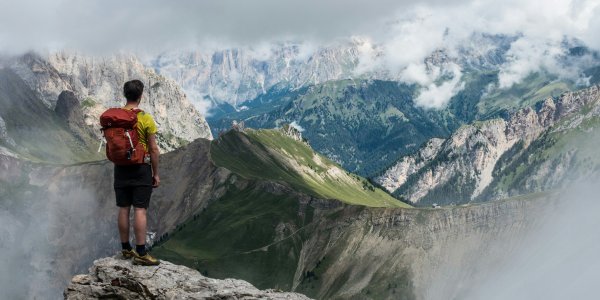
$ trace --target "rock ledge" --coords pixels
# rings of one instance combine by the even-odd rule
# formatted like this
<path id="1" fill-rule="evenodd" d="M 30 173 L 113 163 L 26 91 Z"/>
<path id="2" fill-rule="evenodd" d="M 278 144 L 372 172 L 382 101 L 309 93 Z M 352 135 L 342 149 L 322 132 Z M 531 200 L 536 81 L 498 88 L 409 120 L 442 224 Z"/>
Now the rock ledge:
<path id="1" fill-rule="evenodd" d="M 133 265 L 130 260 L 124 260 L 117 256 L 99 259 L 95 261 L 88 274 L 77 275 L 73 277 L 71 282 L 64 292 L 64 299 L 200 299 L 310 299 L 302 294 L 266 290 L 262 291 L 256 288 L 249 283 L 241 280 L 231 279 L 220 280 L 205 277 L 195 270 L 182 266 L 163 261 L 159 266 L 151 267 Z"/>

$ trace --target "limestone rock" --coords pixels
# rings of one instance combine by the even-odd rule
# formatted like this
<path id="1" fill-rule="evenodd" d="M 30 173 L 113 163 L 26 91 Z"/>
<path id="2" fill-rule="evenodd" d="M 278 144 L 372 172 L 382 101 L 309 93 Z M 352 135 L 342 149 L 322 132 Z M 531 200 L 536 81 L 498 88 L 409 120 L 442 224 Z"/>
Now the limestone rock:
<path id="1" fill-rule="evenodd" d="M 158 137 L 159 146 L 164 150 L 172 150 L 198 138 L 213 139 L 210 129 L 204 117 L 192 104 L 181 88 L 173 81 L 163 76 L 157 74 L 151 69 L 147 68 L 133 55 L 120 54 L 107 57 L 86 56 L 74 53 L 64 52 L 57 52 L 42 56 L 34 53 L 29 53 L 11 63 L 10 68 L 22 78 L 32 90 L 36 91 L 46 106 L 53 109 L 58 105 L 57 99 L 62 92 L 66 90 L 71 91 L 81 104 L 85 122 L 99 138 L 100 133 L 98 118 L 103 111 L 110 107 L 118 107 L 123 105 L 122 86 L 127 80 L 138 79 L 146 84 L 140 108 L 152 114 L 159 128 Z"/>
<path id="2" fill-rule="evenodd" d="M 64 298 L 69 300 L 88 299 L 104 299 L 108 298 L 123 299 L 275 299 L 300 300 L 309 298 L 300 294 L 283 292 L 272 290 L 259 290 L 247 282 L 241 280 L 231 279 L 218 280 L 202 276 L 199 272 L 189 268 L 164 261 L 158 266 L 137 266 L 132 264 L 131 260 L 124 260 L 116 256 L 95 260 L 89 274 L 75 275 L 64 293 Z"/>

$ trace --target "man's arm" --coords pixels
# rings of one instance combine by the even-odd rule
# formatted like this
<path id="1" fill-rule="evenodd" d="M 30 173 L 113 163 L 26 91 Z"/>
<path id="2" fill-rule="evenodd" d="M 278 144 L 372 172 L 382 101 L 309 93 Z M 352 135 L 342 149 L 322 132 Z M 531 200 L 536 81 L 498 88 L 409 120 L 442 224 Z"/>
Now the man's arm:
<path id="1" fill-rule="evenodd" d="M 148 148 L 151 159 L 151 163 L 153 175 L 153 187 L 158 187 L 160 183 L 159 172 L 159 157 L 160 151 L 157 144 L 155 134 L 150 134 L 148 137 Z"/>

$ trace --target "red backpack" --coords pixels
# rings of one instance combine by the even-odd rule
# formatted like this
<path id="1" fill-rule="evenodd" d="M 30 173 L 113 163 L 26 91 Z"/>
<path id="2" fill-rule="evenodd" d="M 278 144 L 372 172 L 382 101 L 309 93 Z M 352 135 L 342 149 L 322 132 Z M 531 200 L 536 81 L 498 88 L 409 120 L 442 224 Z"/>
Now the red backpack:
<path id="1" fill-rule="evenodd" d="M 139 137 L 137 129 L 137 113 L 143 111 L 139 109 L 130 110 L 119 108 L 110 108 L 100 116 L 100 123 L 106 142 L 106 157 L 116 165 L 122 165 L 143 164 L 146 152 L 143 146 L 139 141 Z"/>

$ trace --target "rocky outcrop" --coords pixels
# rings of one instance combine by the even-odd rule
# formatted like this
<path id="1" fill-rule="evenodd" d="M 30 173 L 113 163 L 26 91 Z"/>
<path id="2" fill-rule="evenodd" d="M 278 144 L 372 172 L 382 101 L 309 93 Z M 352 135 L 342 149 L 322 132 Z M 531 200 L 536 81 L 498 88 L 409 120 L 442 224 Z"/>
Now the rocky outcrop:
<path id="1" fill-rule="evenodd" d="M 434 138 L 429 141 L 419 150 L 417 154 L 403 157 L 383 174 L 375 178 L 375 181 L 382 185 L 387 190 L 392 192 L 405 183 L 409 176 L 413 174 L 419 170 L 432 160 L 436 156 L 445 140 L 438 138 Z"/>
<path id="2" fill-rule="evenodd" d="M 40 97 L 46 106 L 52 109 L 56 106 L 59 95 L 65 90 L 72 91 L 81 104 L 87 126 L 99 130 L 98 117 L 106 108 L 123 106 L 122 86 L 127 80 L 136 79 L 142 80 L 146 85 L 144 94 L 141 104 L 141 108 L 152 114 L 159 128 L 159 143 L 162 149 L 171 150 L 198 138 L 213 138 L 209 128 L 204 118 L 192 104 L 183 91 L 175 82 L 145 67 L 135 56 L 122 54 L 108 57 L 96 57 L 64 52 L 58 52 L 43 56 L 32 53 L 27 54 L 11 63 L 10 68 L 18 74 Z M 99 137 L 100 131 L 93 130 Z"/>
<path id="3" fill-rule="evenodd" d="M 69 124 L 78 125 L 83 125 L 83 120 L 84 118 L 80 103 L 73 92 L 69 91 L 64 91 L 60 93 L 60 94 L 56 103 L 55 110 L 58 116 L 66 120 Z"/>
<path id="4" fill-rule="evenodd" d="M 503 167 L 498 163 L 505 154 L 511 156 L 505 160 L 514 160 L 544 133 L 569 130 L 598 115 L 600 110 L 600 91 L 597 85 L 581 91 L 565 93 L 557 99 L 550 98 L 542 102 L 538 110 L 531 108 L 524 108 L 511 115 L 507 120 L 497 119 L 479 122 L 461 127 L 445 141 L 437 147 L 433 156 L 427 156 L 426 153 L 431 153 L 432 145 L 440 142 L 432 140 L 417 154 L 404 157 L 375 180 L 388 190 L 412 202 L 429 204 L 433 202 L 450 203 L 468 202 L 479 197 L 494 180 L 500 180 L 493 175 Z M 560 176 L 566 176 L 567 172 L 562 172 Z M 552 171 L 546 169 L 545 174 Z M 556 184 L 562 180 L 554 180 Z"/>
<path id="5" fill-rule="evenodd" d="M 241 280 L 231 279 L 218 280 L 205 277 L 195 270 L 163 261 L 159 266 L 151 267 L 133 265 L 130 260 L 124 260 L 116 256 L 96 260 L 90 270 L 89 274 L 76 275 L 72 278 L 71 282 L 64 292 L 64 298 L 68 300 L 101 299 L 111 298 L 122 299 L 255 299 L 303 300 L 309 298 L 303 295 L 272 290 L 259 290 L 247 282 Z"/>
<path id="6" fill-rule="evenodd" d="M 4 119 L 1 116 L 0 119 L 0 141 L 1 141 L 8 144 L 9 145 L 14 146 L 16 145 L 13 139 L 9 136 Z"/>
<path id="7" fill-rule="evenodd" d="M 84 113 L 82 109 L 81 104 L 73 92 L 69 91 L 62 91 L 60 94 L 56 103 L 55 110 L 56 114 L 66 123 L 71 132 L 81 140 L 89 139 L 95 135 L 91 127 L 87 126 L 84 121 Z"/>

